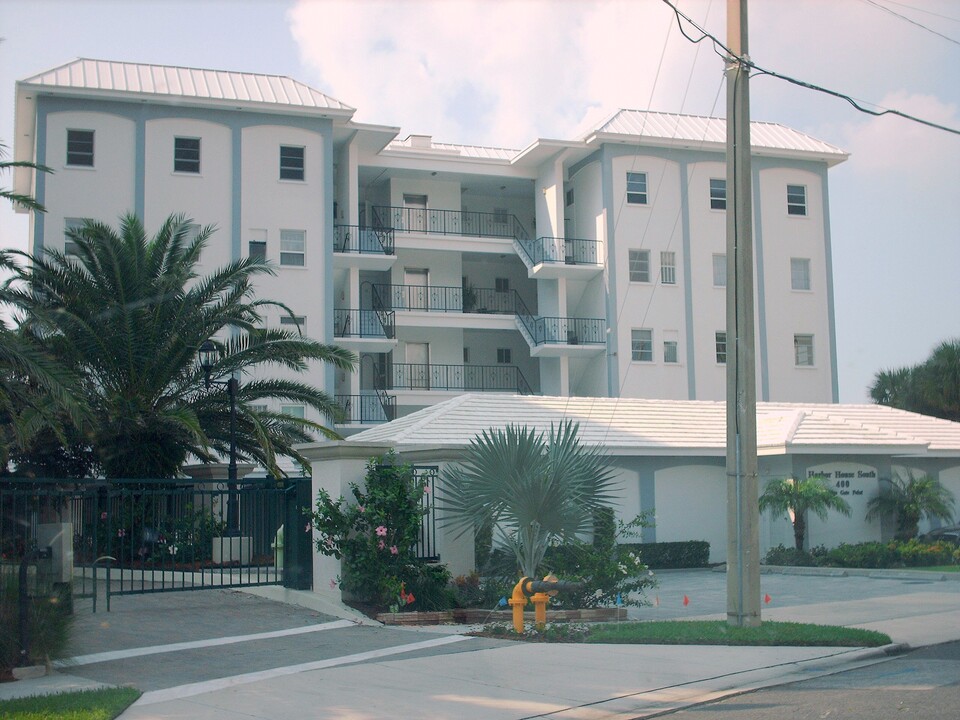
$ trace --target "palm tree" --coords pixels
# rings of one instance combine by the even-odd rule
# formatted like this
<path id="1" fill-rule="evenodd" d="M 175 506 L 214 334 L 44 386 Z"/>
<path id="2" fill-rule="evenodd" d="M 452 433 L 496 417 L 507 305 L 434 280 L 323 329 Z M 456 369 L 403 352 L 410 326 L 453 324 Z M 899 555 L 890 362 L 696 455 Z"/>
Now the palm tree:
<path id="1" fill-rule="evenodd" d="M 19 194 L 5 188 L 0 188 L 0 198 L 8 200 L 14 205 L 39 212 L 45 212 L 45 208 L 32 197 L 28 195 Z M 54 172 L 49 167 L 26 161 L 9 161 L 0 159 L 0 173 L 18 167 L 26 167 L 45 172 Z M 6 157 L 6 145 L 0 143 L 0 158 Z"/>
<path id="2" fill-rule="evenodd" d="M 896 539 L 908 540 L 917 536 L 919 522 L 923 517 L 948 521 L 952 519 L 955 499 L 953 493 L 929 476 L 917 478 L 911 473 L 905 482 L 902 477 L 896 477 L 889 483 L 889 489 L 868 501 L 866 520 L 871 520 L 879 517 L 894 516 L 897 523 Z"/>
<path id="3" fill-rule="evenodd" d="M 759 499 L 759 507 L 761 512 L 769 510 L 776 516 L 786 515 L 791 518 L 794 532 L 795 549 L 803 550 L 807 526 L 807 513 L 812 512 L 823 521 L 827 520 L 828 511 L 833 510 L 850 517 L 851 511 L 849 504 L 827 485 L 826 481 L 819 477 L 810 477 L 805 479 L 797 480 L 790 478 L 773 481 L 767 485 Z"/>
<path id="4" fill-rule="evenodd" d="M 119 230 L 91 220 L 71 234 L 76 256 L 49 249 L 43 256 L 26 256 L 29 264 L 18 271 L 19 287 L 7 293 L 24 315 L 23 329 L 40 339 L 51 353 L 82 378 L 83 392 L 91 411 L 90 441 L 107 478 L 173 478 L 189 456 L 208 462 L 223 454 L 229 443 L 229 398 L 224 384 L 206 389 L 196 351 L 205 340 L 212 338 L 223 351 L 211 371 L 214 379 L 247 374 L 271 364 L 302 373 L 311 363 L 329 362 L 340 368 L 351 369 L 355 357 L 347 351 L 284 330 L 264 329 L 262 311 L 271 306 L 290 312 L 284 305 L 254 297 L 253 279 L 274 272 L 266 262 L 255 257 L 238 260 L 201 277 L 196 270 L 200 255 L 214 229 L 208 226 L 190 240 L 189 220 L 181 215 L 169 217 L 149 240 L 139 219 L 133 215 L 122 217 Z M 256 410 L 251 406 L 268 400 L 293 401 L 313 408 L 326 417 L 336 418 L 339 410 L 332 398 L 314 387 L 298 381 L 264 379 L 259 375 L 241 383 L 238 395 L 237 447 L 239 460 L 256 462 L 278 474 L 277 456 L 289 456 L 307 465 L 292 445 L 312 439 L 314 432 L 335 437 L 334 431 L 304 418 Z"/>
<path id="5" fill-rule="evenodd" d="M 449 523 L 465 532 L 490 524 L 514 553 L 519 567 L 525 576 L 533 578 L 547 548 L 553 541 L 566 541 L 591 528 L 594 511 L 613 501 L 613 473 L 598 447 L 586 447 L 578 440 L 578 425 L 567 420 L 558 427 L 551 426 L 549 437 L 526 427 L 507 426 L 503 429 L 491 429 L 472 439 L 460 464 L 448 467 L 444 472 L 441 495 Z"/>
<path id="6" fill-rule="evenodd" d="M 914 366 L 891 370 L 879 371 L 870 390 L 870 395 L 876 403 L 955 421 L 960 421 L 960 340 L 942 342 L 924 362 Z"/>

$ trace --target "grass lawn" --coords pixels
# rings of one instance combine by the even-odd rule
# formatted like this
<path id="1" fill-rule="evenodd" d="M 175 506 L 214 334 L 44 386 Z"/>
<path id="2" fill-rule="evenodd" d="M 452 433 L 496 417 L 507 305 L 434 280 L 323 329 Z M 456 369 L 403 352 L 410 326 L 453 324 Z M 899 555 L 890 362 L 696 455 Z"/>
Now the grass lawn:
<path id="1" fill-rule="evenodd" d="M 113 720 L 140 696 L 140 691 L 129 688 L 109 688 L 111 689 L 93 690 L 0 701 L 0 719 L 5 720 Z"/>
<path id="2" fill-rule="evenodd" d="M 733 645 L 756 646 L 815 646 L 876 647 L 891 643 L 889 636 L 878 632 L 845 627 L 783 622 L 764 621 L 758 628 L 744 628 L 732 627 L 722 620 L 714 621 L 660 621 L 613 623 L 593 626 L 585 639 L 587 643 Z"/>

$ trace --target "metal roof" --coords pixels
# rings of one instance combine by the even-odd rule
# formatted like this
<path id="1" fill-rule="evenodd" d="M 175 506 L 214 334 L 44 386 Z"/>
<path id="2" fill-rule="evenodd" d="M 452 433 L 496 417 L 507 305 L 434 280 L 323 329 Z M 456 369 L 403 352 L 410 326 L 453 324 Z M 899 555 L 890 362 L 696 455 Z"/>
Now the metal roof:
<path id="1" fill-rule="evenodd" d="M 435 142 L 430 139 L 430 147 L 417 146 L 415 138 L 424 136 L 408 136 L 405 140 L 396 139 L 391 142 L 386 149 L 391 150 L 412 151 L 416 152 L 452 154 L 471 159 L 484 159 L 510 161 L 520 152 L 519 150 L 502 148 L 479 146 Z"/>
<path id="2" fill-rule="evenodd" d="M 582 442 L 603 445 L 612 454 L 724 455 L 726 444 L 726 411 L 724 402 L 602 398 L 521 396 L 493 394 L 465 394 L 350 437 L 345 443 L 386 444 L 402 450 L 416 448 L 462 448 L 484 430 L 510 423 L 545 430 L 567 419 L 579 423 Z M 878 405 L 758 403 L 758 452 L 762 455 L 823 452 L 865 453 L 910 456 L 934 454 L 960 456 L 960 424 Z"/>
<path id="3" fill-rule="evenodd" d="M 81 58 L 26 79 L 21 83 L 52 88 L 61 88 L 112 93 L 134 93 L 206 100 L 268 104 L 301 108 L 353 112 L 353 108 L 290 77 L 194 68 L 109 61 Z"/>
<path id="4" fill-rule="evenodd" d="M 585 140 L 598 135 L 623 135 L 688 144 L 693 143 L 709 145 L 726 143 L 726 120 L 722 118 L 622 109 L 583 136 Z M 845 159 L 849 155 L 839 148 L 794 129 L 776 123 L 751 121 L 751 146 L 755 149 L 812 153 L 830 157 L 837 163 Z"/>

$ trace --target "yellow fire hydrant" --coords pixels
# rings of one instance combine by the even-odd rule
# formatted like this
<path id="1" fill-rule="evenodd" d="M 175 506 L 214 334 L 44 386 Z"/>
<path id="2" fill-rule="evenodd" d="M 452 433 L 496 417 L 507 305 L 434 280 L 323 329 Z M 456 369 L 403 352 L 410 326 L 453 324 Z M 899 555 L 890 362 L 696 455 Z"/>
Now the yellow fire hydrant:
<path id="1" fill-rule="evenodd" d="M 514 588 L 509 603 L 512 608 L 514 629 L 519 634 L 524 633 L 524 625 L 523 612 L 528 599 L 533 602 L 535 610 L 535 623 L 538 628 L 542 628 L 546 623 L 546 607 L 550 597 L 557 595 L 557 589 L 548 589 L 558 586 L 558 579 L 552 575 L 548 575 L 541 581 L 534 581 L 527 577 L 521 578 Z"/>

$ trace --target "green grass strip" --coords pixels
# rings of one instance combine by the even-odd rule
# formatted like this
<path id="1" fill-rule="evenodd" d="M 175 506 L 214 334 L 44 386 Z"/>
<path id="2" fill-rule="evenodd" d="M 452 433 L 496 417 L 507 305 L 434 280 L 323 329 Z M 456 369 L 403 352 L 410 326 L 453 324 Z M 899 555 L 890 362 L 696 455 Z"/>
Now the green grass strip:
<path id="1" fill-rule="evenodd" d="M 724 621 L 645 621 L 641 622 L 611 623 L 593 626 L 584 642 L 593 643 L 699 645 L 875 647 L 892 643 L 890 637 L 880 632 L 845 627 L 783 622 L 764 621 L 758 628 L 743 628 L 731 626 Z"/>
<path id="2" fill-rule="evenodd" d="M 135 701 L 141 694 L 139 690 L 128 688 L 108 688 L 42 696 L 38 696 L 0 701 L 0 720 L 113 720 Z"/>

